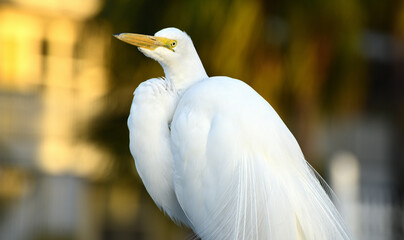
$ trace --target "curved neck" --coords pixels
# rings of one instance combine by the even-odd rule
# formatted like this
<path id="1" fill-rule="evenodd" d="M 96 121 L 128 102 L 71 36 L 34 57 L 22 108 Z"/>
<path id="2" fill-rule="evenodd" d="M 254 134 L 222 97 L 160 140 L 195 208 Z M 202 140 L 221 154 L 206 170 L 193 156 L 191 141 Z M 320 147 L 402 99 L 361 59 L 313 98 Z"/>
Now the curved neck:
<path id="1" fill-rule="evenodd" d="M 177 64 L 176 62 L 161 63 L 165 73 L 166 79 L 173 85 L 176 90 L 182 90 L 186 89 L 193 84 L 201 80 L 208 78 L 208 76 L 198 55 L 195 49 L 190 55 L 181 60 L 181 64 Z"/>

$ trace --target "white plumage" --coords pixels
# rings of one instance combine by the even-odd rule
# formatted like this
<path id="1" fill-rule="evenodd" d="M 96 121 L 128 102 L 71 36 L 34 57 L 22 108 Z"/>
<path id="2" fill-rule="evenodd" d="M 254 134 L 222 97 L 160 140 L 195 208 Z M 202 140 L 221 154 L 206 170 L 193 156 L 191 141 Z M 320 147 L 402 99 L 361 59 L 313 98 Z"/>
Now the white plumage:
<path id="1" fill-rule="evenodd" d="M 135 161 L 137 169 L 147 190 L 157 205 L 161 208 L 177 223 L 181 222 L 190 228 L 203 239 L 350 239 L 350 235 L 336 209 L 305 159 L 296 140 L 272 107 L 262 97 L 246 84 L 238 80 L 227 77 L 208 77 L 189 36 L 176 28 L 167 28 L 156 33 L 154 37 L 134 34 L 118 34 L 117 38 L 137 46 L 145 55 L 158 61 L 164 69 L 166 78 L 148 80 L 139 85 L 134 94 L 134 98 L 128 122 L 130 133 L 130 149 Z"/>

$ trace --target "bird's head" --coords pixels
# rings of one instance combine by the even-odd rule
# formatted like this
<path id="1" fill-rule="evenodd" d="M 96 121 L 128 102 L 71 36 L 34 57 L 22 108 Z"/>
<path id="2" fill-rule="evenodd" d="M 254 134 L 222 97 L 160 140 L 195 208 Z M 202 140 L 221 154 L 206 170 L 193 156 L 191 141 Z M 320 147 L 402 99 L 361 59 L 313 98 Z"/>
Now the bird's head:
<path id="1" fill-rule="evenodd" d="M 190 37 L 184 32 L 178 29 L 174 28 L 166 28 L 159 31 L 153 36 L 138 34 L 131 33 L 127 33 L 115 34 L 114 36 L 123 41 L 130 44 L 137 46 L 139 50 L 149 57 L 161 63 L 174 60 L 176 57 L 187 54 L 187 50 L 192 43 Z"/>
<path id="2" fill-rule="evenodd" d="M 147 56 L 159 62 L 163 67 L 166 74 L 166 77 L 178 82 L 178 83 L 182 82 L 186 79 L 191 79 L 187 81 L 193 81 L 193 78 L 203 78 L 207 76 L 191 39 L 186 33 L 176 28 L 166 28 L 159 31 L 153 36 L 130 33 L 125 33 L 115 34 L 114 36 L 127 43 L 137 46 L 139 50 Z"/>

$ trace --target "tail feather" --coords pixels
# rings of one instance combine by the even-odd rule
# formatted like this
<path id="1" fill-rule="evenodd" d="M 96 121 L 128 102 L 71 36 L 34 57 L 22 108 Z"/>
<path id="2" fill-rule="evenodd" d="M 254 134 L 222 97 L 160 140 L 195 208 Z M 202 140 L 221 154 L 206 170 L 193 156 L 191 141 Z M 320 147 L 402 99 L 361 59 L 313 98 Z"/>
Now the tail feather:
<path id="1" fill-rule="evenodd" d="M 298 166 L 292 166 L 268 162 L 265 158 L 245 154 L 241 159 L 237 168 L 237 172 L 234 176 L 237 180 L 224 192 L 216 205 L 221 207 L 210 214 L 210 219 L 206 219 L 205 223 L 199 229 L 197 233 L 202 239 L 287 239 L 296 240 L 351 239 L 350 235 L 339 214 L 308 163 L 303 158 Z"/>

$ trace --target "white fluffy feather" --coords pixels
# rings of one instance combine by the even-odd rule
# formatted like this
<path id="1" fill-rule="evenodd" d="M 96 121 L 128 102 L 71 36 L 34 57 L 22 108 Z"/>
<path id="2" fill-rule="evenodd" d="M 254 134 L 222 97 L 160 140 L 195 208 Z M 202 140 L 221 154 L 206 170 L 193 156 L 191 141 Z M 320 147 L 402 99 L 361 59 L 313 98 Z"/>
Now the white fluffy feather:
<path id="1" fill-rule="evenodd" d="M 226 77 L 208 77 L 205 72 L 190 38 L 178 29 L 169 28 L 156 33 L 156 36 L 178 40 L 178 45 L 173 52 L 160 46 L 154 50 L 141 49 L 146 55 L 157 60 L 163 66 L 167 79 L 152 79 L 143 83 L 136 89 L 128 124 L 130 132 L 130 150 L 135 159 L 137 170 L 153 200 L 175 221 L 183 223 L 193 229 L 196 234 L 205 240 L 228 239 L 309 239 L 313 240 L 334 239 L 350 239 L 349 233 L 337 211 L 316 177 L 315 173 L 305 159 L 296 140 L 272 107 L 257 93 L 243 82 Z"/>
<path id="2" fill-rule="evenodd" d="M 251 88 L 238 80 L 222 77 L 214 77 L 198 83 L 189 89 L 180 100 L 172 124 L 172 137 L 174 156 L 175 188 L 178 199 L 186 214 L 194 225 L 195 232 L 204 239 L 350 239 L 348 234 L 337 211 L 304 158 L 299 146 L 291 133 L 270 105 Z"/>

